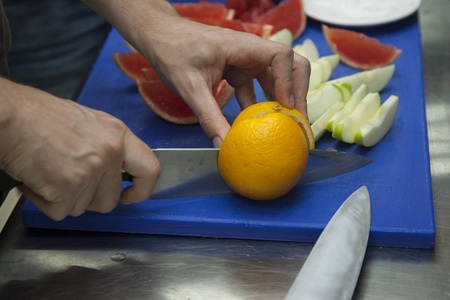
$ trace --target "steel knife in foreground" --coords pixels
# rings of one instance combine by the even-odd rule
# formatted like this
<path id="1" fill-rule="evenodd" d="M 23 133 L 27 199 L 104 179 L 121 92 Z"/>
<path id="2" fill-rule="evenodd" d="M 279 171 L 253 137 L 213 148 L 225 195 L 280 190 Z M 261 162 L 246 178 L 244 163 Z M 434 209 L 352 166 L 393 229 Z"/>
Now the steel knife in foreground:
<path id="1" fill-rule="evenodd" d="M 152 195 L 151 194 L 150 199 L 156 199 L 188 197 L 227 194 L 234 193 L 231 189 L 223 180 L 220 175 L 217 164 L 219 148 L 158 148 L 153 150 L 160 162 L 162 167 L 161 173 Z M 321 180 L 340 175 L 356 170 L 369 164 L 372 160 L 363 156 L 351 153 L 321 150 L 309 150 L 309 158 L 307 168 L 300 181 L 299 184 L 303 184 Z M 0 169 L 0 191 L 7 191 L 20 184 Z M 132 177 L 128 173 L 123 173 L 123 181 L 131 181 Z"/>
<path id="2" fill-rule="evenodd" d="M 285 300 L 303 299 L 314 300 L 348 300 L 352 298 L 362 265 L 366 251 L 370 229 L 371 218 L 370 197 L 366 186 L 363 186 L 353 193 L 341 206 L 329 222 L 321 234 L 290 289 Z"/>

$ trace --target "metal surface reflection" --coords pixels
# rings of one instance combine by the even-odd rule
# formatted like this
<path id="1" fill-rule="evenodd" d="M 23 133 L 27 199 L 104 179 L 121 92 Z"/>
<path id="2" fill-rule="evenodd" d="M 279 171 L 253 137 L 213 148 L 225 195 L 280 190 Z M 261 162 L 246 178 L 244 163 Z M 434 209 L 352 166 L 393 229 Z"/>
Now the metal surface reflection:
<path id="1" fill-rule="evenodd" d="M 283 299 L 312 248 L 312 244 L 260 241 L 210 239 L 182 237 L 102 233 L 65 232 L 41 230 L 26 230 L 21 223 L 20 209 L 16 209 L 0 237 L 0 299 L 210 299 Z M 450 57 L 448 53 L 450 22 L 448 15 L 450 4 L 448 0 L 423 0 L 419 13 L 422 32 L 423 56 L 431 167 L 437 232 L 435 248 L 430 250 L 404 249 L 369 247 L 353 299 L 450 299 L 450 293 L 450 137 L 450 84 Z M 127 256 L 125 260 L 112 261 L 111 257 L 119 252 Z"/>

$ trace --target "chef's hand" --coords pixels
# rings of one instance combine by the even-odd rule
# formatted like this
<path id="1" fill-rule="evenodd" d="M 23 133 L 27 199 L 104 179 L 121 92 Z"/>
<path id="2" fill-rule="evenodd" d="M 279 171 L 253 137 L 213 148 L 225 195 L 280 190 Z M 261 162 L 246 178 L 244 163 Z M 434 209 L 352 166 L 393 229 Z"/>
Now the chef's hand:
<path id="1" fill-rule="evenodd" d="M 212 91 L 222 79 L 226 79 L 229 84 L 235 88 L 235 96 L 242 110 L 257 101 L 253 84 L 253 79 L 257 79 L 265 93 L 272 99 L 276 99 L 285 106 L 290 108 L 294 107 L 306 116 L 306 94 L 308 89 L 310 66 L 309 62 L 303 57 L 295 53 L 290 46 L 263 39 L 253 34 L 237 32 L 225 29 L 207 26 L 188 21 L 179 21 L 179 28 L 173 30 L 178 35 L 159 43 L 153 43 L 151 51 L 147 52 L 147 57 L 151 58 L 156 70 L 160 71 L 159 76 L 188 103 L 198 118 L 201 126 L 217 148 L 229 130 L 229 125 L 212 95 Z"/>
<path id="2" fill-rule="evenodd" d="M 253 81 L 256 77 L 266 94 L 290 108 L 294 107 L 306 116 L 306 96 L 309 82 L 310 64 L 305 58 L 295 53 L 292 47 L 260 38 L 255 35 L 201 24 L 179 17 L 168 2 L 161 0 L 148 1 L 144 0 L 127 1 L 123 0 L 110 1 L 98 0 L 83 0 L 110 21 L 115 28 L 150 61 L 160 78 L 183 98 L 197 116 L 202 127 L 215 146 L 219 146 L 229 129 L 229 125 L 212 95 L 213 90 L 222 78 L 235 88 L 235 95 L 242 109 L 256 102 Z"/>
<path id="3" fill-rule="evenodd" d="M 60 99 L 47 93 L 0 78 L 0 112 L 0 169 L 4 169 L 13 178 L 24 183 L 20 188 L 26 198 L 33 202 L 38 208 L 54 220 L 61 220 L 68 216 L 79 216 L 87 210 L 108 213 L 115 208 L 118 202 L 127 203 L 143 201 L 149 197 L 160 173 L 159 162 L 149 147 L 140 140 L 119 120 L 105 113 L 82 106 L 72 101 Z M 133 185 L 121 192 L 122 187 L 121 172 L 122 168 L 134 176 Z"/>

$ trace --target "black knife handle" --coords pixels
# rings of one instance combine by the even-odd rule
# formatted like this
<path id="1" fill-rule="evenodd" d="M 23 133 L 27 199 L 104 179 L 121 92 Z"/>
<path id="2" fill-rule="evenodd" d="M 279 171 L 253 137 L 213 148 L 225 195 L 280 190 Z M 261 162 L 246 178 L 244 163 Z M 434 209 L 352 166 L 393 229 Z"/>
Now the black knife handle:
<path id="1" fill-rule="evenodd" d="M 8 191 L 20 185 L 22 183 L 18 181 L 17 181 L 8 175 L 4 170 L 0 170 L 0 191 Z"/>
<path id="2" fill-rule="evenodd" d="M 4 170 L 0 170 L 0 191 L 8 191 L 20 185 L 22 183 L 18 181 L 9 176 Z M 125 172 L 122 172 L 122 181 L 132 181 L 133 177 L 129 174 Z"/>

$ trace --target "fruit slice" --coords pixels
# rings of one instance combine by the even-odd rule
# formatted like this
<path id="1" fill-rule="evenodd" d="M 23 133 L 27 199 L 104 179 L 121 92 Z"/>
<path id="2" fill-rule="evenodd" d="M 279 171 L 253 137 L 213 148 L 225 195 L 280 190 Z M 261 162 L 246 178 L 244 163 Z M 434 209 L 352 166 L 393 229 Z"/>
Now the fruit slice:
<path id="1" fill-rule="evenodd" d="M 269 40 L 275 41 L 281 43 L 291 46 L 293 42 L 293 38 L 292 34 L 289 29 L 285 28 L 286 29 L 281 30 L 274 34 L 269 37 Z"/>
<path id="2" fill-rule="evenodd" d="M 330 77 L 333 71 L 336 67 L 339 61 L 339 55 L 335 54 L 335 55 L 324 56 L 314 61 L 310 62 L 311 66 L 309 89 L 310 90 L 316 89 L 319 85 L 329 80 Z"/>
<path id="3" fill-rule="evenodd" d="M 362 84 L 354 94 L 352 94 L 348 101 L 345 104 L 343 108 L 339 111 L 331 118 L 326 126 L 326 129 L 331 132 L 335 129 L 337 125 L 345 116 L 349 115 L 353 112 L 356 107 L 369 92 L 369 88 L 366 84 Z"/>
<path id="4" fill-rule="evenodd" d="M 377 39 L 369 37 L 364 34 L 349 30 L 337 28 L 331 28 L 325 25 L 322 25 L 322 31 L 329 46 L 333 52 L 339 54 L 343 63 L 355 68 L 363 70 L 367 70 L 391 64 L 401 55 L 402 51 L 391 45 L 382 43 Z"/>
<path id="5" fill-rule="evenodd" d="M 172 91 L 159 80 L 138 80 L 136 83 L 140 94 L 148 106 L 160 117 L 170 122 L 177 124 L 193 124 L 198 123 L 197 118 L 187 104 L 182 99 L 182 98 Z M 220 108 L 223 108 L 229 101 L 233 95 L 234 89 L 223 79 L 213 92 L 213 95 L 218 103 Z"/>
<path id="6" fill-rule="evenodd" d="M 113 59 L 116 64 L 121 71 L 129 78 L 134 81 L 141 80 L 146 80 L 144 75 L 142 69 L 146 68 L 148 69 L 152 69 L 152 67 L 148 61 L 141 54 L 137 52 L 125 52 L 121 53 L 113 53 Z"/>
<path id="7" fill-rule="evenodd" d="M 319 118 L 332 106 L 339 101 L 345 102 L 350 92 L 345 92 L 345 89 L 350 88 L 345 86 L 331 85 L 326 84 L 320 89 L 313 93 L 307 96 L 307 106 L 308 118 L 311 123 L 313 123 Z"/>
<path id="8" fill-rule="evenodd" d="M 200 1 L 196 3 L 172 3 L 173 6 L 177 11 L 179 15 L 184 17 L 191 18 L 201 18 L 222 19 L 226 19 L 230 20 L 234 18 L 235 11 L 226 7 L 224 3 L 214 3 L 207 1 Z"/>
<path id="9" fill-rule="evenodd" d="M 352 94 L 364 83 L 368 85 L 370 92 L 379 92 L 385 87 L 392 77 L 395 69 L 395 65 L 391 65 L 369 70 L 360 72 L 347 76 L 335 79 L 327 82 L 326 84 L 341 84 L 346 83 L 352 86 Z"/>
<path id="10" fill-rule="evenodd" d="M 329 124 L 330 119 L 338 113 L 344 106 L 344 102 L 342 101 L 338 101 L 332 106 L 314 122 L 311 126 L 311 127 L 313 131 L 315 142 L 317 142 L 322 136 L 325 133 L 327 124 Z"/>
<path id="11" fill-rule="evenodd" d="M 289 29 L 293 35 L 295 41 L 301 34 L 302 34 L 305 28 L 306 24 L 306 17 L 303 6 L 302 0 L 285 0 L 266 12 L 266 13 L 257 18 L 255 22 L 261 24 L 268 24 L 273 25 L 273 34 L 285 28 Z"/>
<path id="12" fill-rule="evenodd" d="M 392 126 L 397 112 L 398 106 L 398 100 L 399 100 L 397 96 L 391 95 L 381 106 L 372 118 L 359 129 L 356 133 L 354 139 L 355 143 L 368 147 L 374 146 L 376 144 L 386 135 Z"/>
<path id="13" fill-rule="evenodd" d="M 368 120 L 373 117 L 380 106 L 380 97 L 378 93 L 369 93 L 357 106 L 351 114 L 347 116 L 337 125 L 333 131 L 332 136 L 337 139 L 338 139 L 347 143 L 354 143 L 354 139 L 357 132 L 364 123 Z"/>
<path id="14" fill-rule="evenodd" d="M 238 19 L 249 22 L 253 22 L 256 18 L 275 6 L 275 3 L 279 3 L 279 0 L 273 0 L 275 1 L 269 0 L 228 0 L 224 3 L 227 8 L 235 10 L 235 19 Z"/>
<path id="15" fill-rule="evenodd" d="M 306 39 L 302 44 L 299 44 L 294 47 L 294 51 L 308 59 L 311 62 L 315 61 L 319 59 L 319 55 L 318 50 L 314 42 L 310 39 Z"/>
<path id="16" fill-rule="evenodd" d="M 265 38 L 269 38 L 271 35 L 273 30 L 273 26 L 268 24 L 260 24 L 245 22 L 238 20 L 224 20 L 212 19 L 192 18 L 188 18 L 194 21 L 208 25 L 217 26 L 244 32 L 252 33 L 261 37 Z"/>

